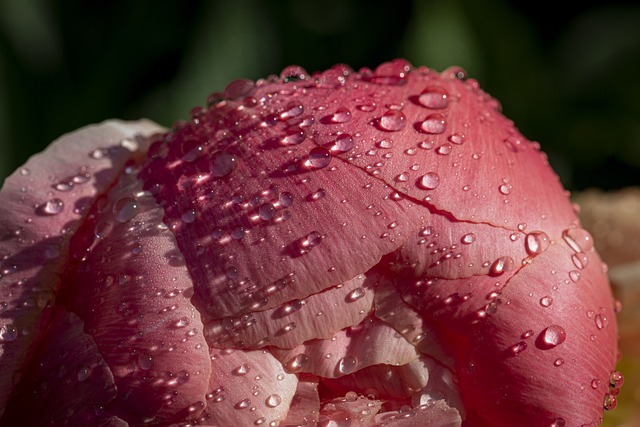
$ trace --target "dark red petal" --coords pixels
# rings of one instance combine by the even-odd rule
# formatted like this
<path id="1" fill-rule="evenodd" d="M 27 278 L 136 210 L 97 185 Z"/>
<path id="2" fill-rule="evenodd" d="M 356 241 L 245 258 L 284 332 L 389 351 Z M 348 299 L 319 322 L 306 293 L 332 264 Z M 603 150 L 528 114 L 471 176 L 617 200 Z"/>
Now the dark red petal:
<path id="1" fill-rule="evenodd" d="M 117 394 L 116 386 L 110 370 L 102 358 L 92 338 L 83 331 L 83 322 L 75 315 L 59 309 L 52 316 L 50 324 L 38 350 L 24 374 L 18 389 L 10 401 L 2 420 L 2 425 L 50 425 L 85 426 L 89 425 L 106 426 L 129 426 L 124 421 L 105 412 L 105 408 L 113 401 Z"/>
<path id="2" fill-rule="evenodd" d="M 117 399 L 104 409 L 132 424 L 154 422 L 180 421 L 189 416 L 197 416 L 205 407 L 205 398 L 211 374 L 211 364 L 199 313 L 191 303 L 192 283 L 179 253 L 173 235 L 162 222 L 163 211 L 151 196 L 143 192 L 135 174 L 124 174 L 107 195 L 95 204 L 88 219 L 71 241 L 72 260 L 67 267 L 62 302 L 84 319 L 86 331 L 95 339 L 97 346 L 113 374 L 118 391 Z"/>
<path id="3" fill-rule="evenodd" d="M 100 125 L 87 127 L 59 138 L 46 151 L 33 157 L 4 182 L 0 195 L 0 301 L 4 303 L 0 329 L 0 408 L 5 408 L 6 402 L 21 374 L 23 363 L 34 340 L 38 340 L 47 319 L 42 316 L 43 308 L 53 300 L 54 293 L 60 286 L 59 276 L 66 261 L 66 249 L 69 238 L 80 224 L 93 200 L 110 186 L 122 170 L 126 162 L 136 155 L 134 150 L 144 144 L 142 137 L 163 130 L 150 121 L 130 122 L 109 121 Z"/>

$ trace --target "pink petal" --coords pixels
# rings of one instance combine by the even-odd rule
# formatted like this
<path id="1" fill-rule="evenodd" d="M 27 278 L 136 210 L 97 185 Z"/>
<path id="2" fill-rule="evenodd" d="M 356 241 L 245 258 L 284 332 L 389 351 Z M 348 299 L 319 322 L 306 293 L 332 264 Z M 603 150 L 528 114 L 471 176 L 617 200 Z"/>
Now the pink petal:
<path id="1" fill-rule="evenodd" d="M 51 316 L 51 323 L 29 367 L 25 372 L 18 388 L 10 401 L 2 420 L 4 425 L 56 425 L 79 426 L 95 425 L 128 426 L 123 420 L 104 412 L 104 408 L 108 406 L 118 394 L 111 372 L 100 355 L 93 339 L 83 332 L 83 323 L 76 315 L 58 309 Z"/>
<path id="2" fill-rule="evenodd" d="M 117 399 L 104 409 L 131 423 L 179 421 L 188 415 L 195 416 L 204 409 L 211 368 L 207 344 L 202 333 L 203 327 L 199 314 L 190 301 L 193 292 L 190 278 L 179 253 L 173 235 L 162 223 L 163 212 L 150 195 L 142 192 L 141 184 L 133 174 L 124 174 L 106 196 L 98 201 L 71 242 L 72 260 L 68 263 L 62 300 L 85 321 L 85 330 L 95 339 L 97 346 L 113 374 L 118 391 Z"/>
<path id="3" fill-rule="evenodd" d="M 460 415 L 456 409 L 449 407 L 444 400 L 439 400 L 427 405 L 420 406 L 414 409 L 409 408 L 403 411 L 391 412 L 385 412 L 377 415 L 375 419 L 377 424 L 383 427 L 411 427 L 415 426 L 434 427 L 460 427 L 462 422 Z"/>
<path id="4" fill-rule="evenodd" d="M 493 315 L 487 317 L 487 324 L 470 336 L 469 351 L 462 359 L 459 366 L 463 400 L 490 422 L 512 424 L 524 416 L 534 425 L 562 419 L 569 424 L 582 425 L 601 422 L 603 404 L 610 392 L 610 378 L 616 359 L 616 329 L 614 307 L 600 259 L 594 251 L 577 252 L 562 240 L 551 245 L 548 251 L 537 257 L 512 278 L 502 292 L 503 303 Z M 576 255 L 580 256 L 581 268 L 577 267 Z M 498 412 L 492 411 L 496 404 L 502 409 Z M 516 400 L 512 396 L 527 396 Z"/>
<path id="5" fill-rule="evenodd" d="M 282 427 L 294 427 L 308 425 L 314 425 L 317 423 L 320 410 L 320 403 L 318 391 L 318 381 L 317 377 L 300 373 L 295 395 L 292 400 L 287 417 L 280 425 Z"/>
<path id="6" fill-rule="evenodd" d="M 358 397 L 356 393 L 350 393 L 343 398 L 336 398 L 324 404 L 320 410 L 319 425 L 346 425 L 367 426 L 374 425 L 375 416 L 381 410 L 382 402 L 362 397 Z"/>
<path id="7" fill-rule="evenodd" d="M 326 378 L 333 378 L 346 375 L 368 366 L 378 364 L 402 365 L 416 359 L 418 355 L 414 347 L 403 338 L 397 334 L 395 330 L 377 319 L 369 317 L 357 326 L 338 331 L 331 339 L 315 339 L 289 350 L 272 348 L 272 352 L 284 365 L 290 372 L 308 372 Z M 384 343 L 384 345 L 372 345 L 372 343 Z"/>
<path id="8" fill-rule="evenodd" d="M 374 289 L 379 275 L 372 273 L 359 275 L 348 281 L 302 300 L 289 301 L 276 308 L 250 313 L 238 318 L 227 318 L 209 321 L 205 326 L 205 335 L 209 343 L 218 348 L 259 348 L 268 345 L 284 348 L 295 347 L 308 340 L 329 338 L 338 330 L 359 324 L 371 310 L 374 296 Z M 342 305 L 335 304 L 336 301 L 348 303 L 348 311 Z"/>
<path id="9" fill-rule="evenodd" d="M 31 158 L 27 163 L 4 181 L 0 196 L 0 299 L 7 304 L 1 322 L 0 395 L 0 408 L 5 408 L 8 397 L 20 377 L 29 347 L 39 337 L 46 319 L 41 309 L 53 298 L 53 294 L 60 286 L 59 275 L 66 261 L 65 250 L 69 238 L 78 227 L 95 197 L 109 187 L 121 172 L 126 162 L 134 156 L 133 148 L 144 143 L 139 137 L 162 131 L 160 127 L 148 121 L 130 122 L 109 121 L 100 125 L 87 127 L 59 138 L 44 152 Z"/>
<path id="10" fill-rule="evenodd" d="M 269 352 L 262 350 L 245 351 L 241 350 L 211 350 L 211 366 L 214 373 L 211 377 L 207 397 L 207 409 L 203 415 L 206 422 L 215 425 L 233 426 L 268 425 L 285 419 L 296 393 L 298 381 L 296 375 L 286 373 L 281 365 Z"/>

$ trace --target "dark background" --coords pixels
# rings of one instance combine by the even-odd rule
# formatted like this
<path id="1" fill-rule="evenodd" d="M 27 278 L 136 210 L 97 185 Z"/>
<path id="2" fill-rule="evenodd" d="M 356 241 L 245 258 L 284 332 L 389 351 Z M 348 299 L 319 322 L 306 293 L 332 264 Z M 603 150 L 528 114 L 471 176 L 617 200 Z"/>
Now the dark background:
<path id="1" fill-rule="evenodd" d="M 0 0 L 0 180 L 62 133 L 112 117 L 127 119 L 150 118 L 168 127 L 174 120 L 186 117 L 192 106 L 204 104 L 208 93 L 223 89 L 228 81 L 241 77 L 254 79 L 278 72 L 288 64 L 299 64 L 312 73 L 343 61 L 356 69 L 404 56 L 415 65 L 426 65 L 440 71 L 453 64 L 462 66 L 483 88 L 501 101 L 504 111 L 528 138 L 540 141 L 565 185 L 573 191 L 593 186 L 612 189 L 640 183 L 640 4 L 631 1 L 583 2 L 579 5 L 501 0 L 376 1 L 356 0 L 237 0 L 166 2 L 118 0 Z"/>

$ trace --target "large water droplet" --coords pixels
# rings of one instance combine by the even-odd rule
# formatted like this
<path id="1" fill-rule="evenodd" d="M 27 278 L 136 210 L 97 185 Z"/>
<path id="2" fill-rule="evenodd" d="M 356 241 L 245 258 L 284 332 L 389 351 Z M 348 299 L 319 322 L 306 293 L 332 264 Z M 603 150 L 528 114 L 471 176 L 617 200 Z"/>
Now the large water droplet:
<path id="1" fill-rule="evenodd" d="M 209 164 L 210 169 L 212 176 L 219 178 L 223 177 L 228 175 L 236 169 L 237 165 L 237 158 L 233 155 L 225 151 L 216 151 L 213 155 Z"/>
<path id="2" fill-rule="evenodd" d="M 406 123 L 406 119 L 405 114 L 398 110 L 389 110 L 381 117 L 379 123 L 379 127 L 383 130 L 392 132 L 399 131 L 404 128 Z"/>
<path id="3" fill-rule="evenodd" d="M 581 228 L 573 228 L 564 230 L 562 235 L 563 239 L 570 247 L 574 252 L 587 252 L 593 248 L 593 239 L 589 232 Z"/>
<path id="4" fill-rule="evenodd" d="M 279 118 L 282 120 L 286 120 L 298 116 L 304 112 L 304 108 L 302 104 L 294 102 L 291 102 L 281 114 L 280 112 Z"/>
<path id="5" fill-rule="evenodd" d="M 144 353 L 142 353 L 138 355 L 138 366 L 143 370 L 148 370 L 152 368 L 154 364 L 154 359 L 151 355 Z"/>
<path id="6" fill-rule="evenodd" d="M 346 356 L 342 358 L 341 358 L 338 364 L 338 368 L 341 373 L 345 374 L 349 374 L 355 371 L 357 364 L 357 359 L 353 356 Z"/>
<path id="7" fill-rule="evenodd" d="M 344 123 L 349 121 L 351 117 L 351 113 L 349 109 L 345 107 L 340 107 L 336 112 L 330 116 L 329 121 L 332 123 Z"/>
<path id="8" fill-rule="evenodd" d="M 546 349 L 550 349 L 555 347 L 563 343 L 566 339 L 566 333 L 563 327 L 556 325 L 552 325 L 547 328 L 541 332 L 539 339 L 539 343 L 542 348 Z"/>
<path id="9" fill-rule="evenodd" d="M 276 407 L 280 405 L 282 401 L 282 398 L 277 394 L 273 394 L 269 396 L 268 396 L 266 400 L 265 401 L 266 406 L 272 408 Z"/>
<path id="10" fill-rule="evenodd" d="M 56 215 L 62 212 L 64 208 L 64 203 L 60 198 L 55 198 L 48 201 L 42 206 L 41 211 L 46 215 Z"/>
<path id="11" fill-rule="evenodd" d="M 577 252 L 579 253 L 572 254 L 571 258 L 574 265 L 579 269 L 585 269 L 588 264 L 589 260 L 587 255 L 581 252 Z"/>
<path id="12" fill-rule="evenodd" d="M 282 192 L 279 196 L 278 200 L 281 206 L 286 208 L 287 207 L 291 206 L 293 203 L 293 196 L 291 193 L 287 192 Z"/>
<path id="13" fill-rule="evenodd" d="M 434 189 L 438 187 L 440 183 L 440 178 L 438 174 L 434 172 L 430 172 L 419 178 L 417 185 L 423 189 L 430 190 Z"/>
<path id="14" fill-rule="evenodd" d="M 139 205 L 136 199 L 129 197 L 123 197 L 114 203 L 112 210 L 115 215 L 115 220 L 121 223 L 125 223 L 136 217 L 139 212 Z"/>
<path id="15" fill-rule="evenodd" d="M 505 272 L 510 270 L 514 267 L 515 263 L 513 259 L 509 256 L 504 256 L 506 257 L 501 257 L 495 260 L 491 265 L 489 271 L 490 275 L 495 276 L 501 275 Z"/>
<path id="16" fill-rule="evenodd" d="M 443 133 L 446 129 L 446 120 L 444 116 L 440 114 L 432 114 L 425 118 L 425 120 L 420 123 L 420 128 L 423 132 L 431 134 L 439 134 Z"/>
<path id="17" fill-rule="evenodd" d="M 330 163 L 332 158 L 331 154 L 327 148 L 321 147 L 316 147 L 309 152 L 307 160 L 304 162 L 304 166 L 311 169 L 319 169 L 327 167 Z"/>
<path id="18" fill-rule="evenodd" d="M 352 302 L 360 299 L 364 297 L 366 293 L 365 289 L 361 287 L 358 287 L 353 290 L 347 295 L 347 301 Z"/>
<path id="19" fill-rule="evenodd" d="M 476 238 L 475 234 L 473 233 L 469 233 L 462 236 L 461 241 L 464 244 L 470 244 L 474 242 L 475 242 Z"/>
<path id="20" fill-rule="evenodd" d="M 229 83 L 226 87 L 223 94 L 225 98 L 232 99 L 236 99 L 251 95 L 255 90 L 255 84 L 253 81 L 246 79 L 238 79 Z"/>
<path id="21" fill-rule="evenodd" d="M 304 369 L 307 364 L 309 360 L 309 356 L 303 353 L 297 355 L 287 362 L 286 367 L 287 371 L 291 373 L 299 372 Z"/>
<path id="22" fill-rule="evenodd" d="M 541 231 L 534 231 L 526 235 L 525 242 L 525 248 L 528 254 L 534 256 L 539 254 L 543 252 L 548 248 L 550 244 L 550 240 L 547 234 Z"/>
<path id="23" fill-rule="evenodd" d="M 267 221 L 271 219 L 275 216 L 276 210 L 274 206 L 270 203 L 263 203 L 258 209 L 258 214 L 260 218 L 266 221 Z"/>
<path id="24" fill-rule="evenodd" d="M 617 396 L 611 393 L 607 393 L 604 400 L 603 405 L 605 410 L 614 410 L 617 405 Z"/>
<path id="25" fill-rule="evenodd" d="M 280 139 L 280 145 L 297 145 L 303 142 L 306 138 L 305 133 L 303 129 L 297 126 L 292 126 L 287 130 L 285 135 Z"/>
<path id="26" fill-rule="evenodd" d="M 13 341 L 17 338 L 18 334 L 18 331 L 16 327 L 11 324 L 6 324 L 1 327 L 0 328 L 0 342 L 9 342 Z"/>
<path id="27" fill-rule="evenodd" d="M 499 186 L 499 192 L 504 195 L 509 195 L 511 192 L 513 187 L 509 184 L 508 183 L 504 183 Z"/>
<path id="28" fill-rule="evenodd" d="M 423 90 L 419 96 L 418 101 L 422 106 L 433 109 L 443 109 L 447 107 L 449 102 L 448 98 L 448 94 L 446 90 L 440 87 L 435 86 L 429 87 Z"/>
<path id="29" fill-rule="evenodd" d="M 346 153 L 354 148 L 354 142 L 352 136 L 349 134 L 342 134 L 336 138 L 332 147 L 331 146 L 331 151 L 335 153 Z"/>

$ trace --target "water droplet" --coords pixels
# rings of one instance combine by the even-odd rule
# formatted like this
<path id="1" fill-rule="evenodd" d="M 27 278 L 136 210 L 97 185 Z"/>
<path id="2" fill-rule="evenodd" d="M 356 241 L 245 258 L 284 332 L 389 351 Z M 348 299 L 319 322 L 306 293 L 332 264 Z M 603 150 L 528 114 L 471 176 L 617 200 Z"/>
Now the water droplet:
<path id="1" fill-rule="evenodd" d="M 177 329 L 186 327 L 187 326 L 191 323 L 190 322 L 189 318 L 185 317 L 181 317 L 173 322 L 172 326 Z"/>
<path id="2" fill-rule="evenodd" d="M 249 364 L 244 363 L 237 367 L 232 371 L 233 375 L 239 376 L 243 376 L 250 372 L 251 368 Z"/>
<path id="3" fill-rule="evenodd" d="M 246 79 L 237 79 L 229 83 L 224 90 L 223 95 L 225 98 L 232 99 L 236 99 L 251 95 L 255 90 L 255 84 L 253 81 Z"/>
<path id="4" fill-rule="evenodd" d="M 409 178 L 409 177 L 408 173 L 404 172 L 401 173 L 394 178 L 396 182 L 406 182 Z"/>
<path id="5" fill-rule="evenodd" d="M 142 353 L 138 355 L 138 366 L 143 370 L 148 370 L 152 368 L 154 364 L 154 360 L 152 356 L 148 354 Z"/>
<path id="6" fill-rule="evenodd" d="M 447 143 L 444 144 L 440 146 L 435 150 L 437 154 L 442 155 L 448 155 L 452 152 L 452 148 L 451 144 Z"/>
<path id="7" fill-rule="evenodd" d="M 187 162 L 194 162 L 204 154 L 204 147 L 203 147 L 199 145 L 189 151 L 183 156 L 183 160 Z"/>
<path id="8" fill-rule="evenodd" d="M 475 242 L 476 238 L 475 234 L 473 233 L 469 233 L 462 236 L 461 241 L 464 244 L 470 244 Z"/>
<path id="9" fill-rule="evenodd" d="M 375 144 L 380 148 L 387 149 L 391 149 L 393 146 L 393 141 L 388 139 L 384 139 Z"/>
<path id="10" fill-rule="evenodd" d="M 347 295 L 347 299 L 350 303 L 351 302 L 358 300 L 364 297 L 366 293 L 365 289 L 361 287 L 358 287 L 353 290 Z"/>
<path id="11" fill-rule="evenodd" d="M 308 76 L 308 72 L 303 68 L 299 66 L 295 65 L 285 67 L 280 74 L 280 78 L 285 82 L 294 82 L 300 80 L 305 80 Z"/>
<path id="12" fill-rule="evenodd" d="M 189 209 L 184 212 L 181 216 L 181 220 L 185 223 L 191 223 L 195 221 L 196 217 L 196 213 L 194 209 Z"/>
<path id="13" fill-rule="evenodd" d="M 260 218 L 266 221 L 267 221 L 271 219 L 275 216 L 276 210 L 274 206 L 270 203 L 263 203 L 258 209 L 258 214 Z"/>
<path id="14" fill-rule="evenodd" d="M 280 140 L 280 145 L 297 145 L 301 143 L 305 140 L 306 136 L 304 130 L 297 126 L 293 126 L 287 129 L 286 133 Z"/>
<path id="15" fill-rule="evenodd" d="M 464 144 L 466 138 L 464 134 L 459 133 L 455 133 L 451 135 L 448 138 L 449 141 L 455 144 L 460 145 Z"/>
<path id="16" fill-rule="evenodd" d="M 304 166 L 310 169 L 319 169 L 327 167 L 330 163 L 332 158 L 331 153 L 326 148 L 322 147 L 316 147 L 309 152 L 308 157 L 304 164 Z"/>
<path id="17" fill-rule="evenodd" d="M 597 389 L 600 385 L 600 380 L 596 379 L 593 379 L 591 382 L 591 386 L 593 389 Z"/>
<path id="18" fill-rule="evenodd" d="M 571 257 L 572 261 L 576 268 L 580 269 L 581 270 L 585 268 L 588 264 L 589 260 L 587 255 L 581 252 L 580 252 L 573 254 Z"/>
<path id="19" fill-rule="evenodd" d="M 523 352 L 523 351 L 527 349 L 527 343 L 523 341 L 521 341 L 516 344 L 510 347 L 510 349 L 509 349 L 514 356 L 516 356 Z"/>
<path id="20" fill-rule="evenodd" d="M 624 376 L 618 371 L 612 371 L 610 376 L 609 383 L 610 387 L 614 388 L 615 389 L 620 389 L 624 383 Z"/>
<path id="21" fill-rule="evenodd" d="M 425 120 L 420 123 L 420 128 L 423 132 L 431 134 L 439 134 L 443 133 L 446 129 L 446 120 L 444 116 L 440 114 L 433 114 L 426 117 Z"/>
<path id="22" fill-rule="evenodd" d="M 11 324 L 6 324 L 1 327 L 0 328 L 0 342 L 10 342 L 15 340 L 18 336 L 18 331 L 16 327 Z"/>
<path id="23" fill-rule="evenodd" d="M 266 398 L 265 403 L 268 407 L 272 408 L 276 407 L 280 405 L 282 401 L 281 397 L 277 394 L 273 394 L 269 396 Z"/>
<path id="24" fill-rule="evenodd" d="M 293 196 L 291 193 L 287 192 L 282 192 L 279 196 L 278 200 L 279 200 L 280 205 L 286 208 L 287 207 L 291 206 L 293 202 Z"/>
<path id="25" fill-rule="evenodd" d="M 598 329 L 601 330 L 607 326 L 608 325 L 608 321 L 607 317 L 602 315 L 603 314 L 597 314 L 594 319 L 595 324 Z"/>
<path id="26" fill-rule="evenodd" d="M 547 328 L 541 332 L 540 339 L 540 344 L 543 348 L 548 349 L 554 348 L 558 345 L 562 344 L 566 339 L 566 333 L 563 327 L 556 325 L 552 325 Z"/>
<path id="27" fill-rule="evenodd" d="M 418 101 L 422 106 L 433 109 L 443 109 L 447 107 L 449 102 L 448 95 L 447 91 L 440 87 L 434 86 L 432 87 L 428 87 L 422 91 L 418 98 Z"/>
<path id="28" fill-rule="evenodd" d="M 549 427 L 565 427 L 566 425 L 566 421 L 562 418 L 556 418 L 551 424 Z"/>
<path id="29" fill-rule="evenodd" d="M 335 153 L 344 153 L 348 152 L 354 148 L 354 142 L 352 136 L 349 134 L 340 134 L 334 142 L 333 146 L 331 147 L 331 151 Z"/>
<path id="30" fill-rule="evenodd" d="M 564 359 L 562 358 L 556 358 L 554 362 L 554 366 L 558 367 L 563 365 L 564 363 Z"/>
<path id="31" fill-rule="evenodd" d="M 282 328 L 283 333 L 284 332 L 289 332 L 293 330 L 297 327 L 297 324 L 295 322 L 291 322 L 287 324 Z"/>
<path id="32" fill-rule="evenodd" d="M 281 114 L 280 112 L 279 118 L 282 120 L 286 120 L 300 115 L 304 112 L 304 108 L 302 104 L 294 102 L 291 102 Z"/>
<path id="33" fill-rule="evenodd" d="M 43 214 L 50 215 L 56 215 L 62 212 L 64 208 L 64 203 L 60 198 L 55 198 L 46 202 L 43 206 L 41 210 Z"/>
<path id="34" fill-rule="evenodd" d="M 379 126 L 382 130 L 394 132 L 399 131 L 404 128 L 406 123 L 406 119 L 405 115 L 401 111 L 395 110 L 389 110 L 381 117 L 379 122 Z"/>
<path id="35" fill-rule="evenodd" d="M 617 396 L 611 393 L 609 393 L 605 395 L 604 403 L 603 403 L 605 411 L 606 410 L 614 410 L 617 405 Z"/>
<path id="36" fill-rule="evenodd" d="M 249 399 L 244 399 L 234 405 L 235 408 L 238 409 L 244 409 L 250 406 L 251 402 Z"/>
<path id="37" fill-rule="evenodd" d="M 77 375 L 77 380 L 80 382 L 84 381 L 89 378 L 91 372 L 89 368 L 87 367 L 82 367 L 78 370 Z"/>
<path id="38" fill-rule="evenodd" d="M 545 296 L 541 298 L 540 303 L 543 307 L 549 307 L 553 302 L 553 298 L 549 296 Z"/>
<path id="39" fill-rule="evenodd" d="M 353 356 L 346 356 L 342 358 L 341 358 L 338 364 L 338 368 L 341 373 L 345 374 L 349 374 L 355 371 L 355 370 L 357 363 L 357 359 Z"/>
<path id="40" fill-rule="evenodd" d="M 439 175 L 434 172 L 430 172 L 422 176 L 418 181 L 418 186 L 423 189 L 429 190 L 436 189 L 440 183 L 440 179 Z"/>
<path id="41" fill-rule="evenodd" d="M 495 260 L 491 265 L 489 271 L 490 275 L 495 276 L 501 275 L 505 272 L 510 270 L 514 267 L 515 263 L 513 259 L 509 256 L 504 256 L 506 257 L 501 257 Z"/>
<path id="42" fill-rule="evenodd" d="M 241 240 L 244 236 L 246 232 L 244 228 L 245 227 L 240 226 L 239 227 L 235 227 L 231 232 L 231 235 L 232 239 L 237 240 Z"/>
<path id="43" fill-rule="evenodd" d="M 568 274 L 570 279 L 575 283 L 579 281 L 580 279 L 580 272 L 576 270 L 571 270 Z"/>
<path id="44" fill-rule="evenodd" d="M 326 195 L 326 191 L 324 189 L 320 188 L 313 193 L 311 195 L 311 199 L 315 201 L 323 199 Z"/>
<path id="45" fill-rule="evenodd" d="M 570 247 L 574 252 L 587 252 L 593 248 L 593 239 L 589 232 L 581 228 L 573 228 L 564 230 L 562 235 L 563 239 Z"/>
<path id="46" fill-rule="evenodd" d="M 310 249 L 320 244 L 322 237 L 318 232 L 314 231 L 310 233 L 302 240 L 301 245 L 304 249 Z"/>
<path id="47" fill-rule="evenodd" d="M 115 220 L 120 223 L 125 223 L 136 217 L 139 212 L 139 205 L 136 199 L 129 197 L 123 197 L 114 203 L 112 210 L 115 215 Z"/>
<path id="48" fill-rule="evenodd" d="M 340 107 L 336 112 L 330 116 L 329 121 L 329 122 L 334 123 L 344 123 L 349 121 L 351 117 L 351 113 L 349 109 L 344 107 Z"/>
<path id="49" fill-rule="evenodd" d="M 508 183 L 504 183 L 499 186 L 499 192 L 504 195 L 509 195 L 511 192 L 513 187 L 509 184 Z"/>
<path id="50" fill-rule="evenodd" d="M 303 353 L 297 355 L 290 360 L 289 361 L 286 366 L 287 371 L 291 373 L 300 372 L 305 367 L 309 360 L 309 356 Z"/>
<path id="51" fill-rule="evenodd" d="M 372 101 L 370 101 L 357 105 L 356 107 L 358 110 L 366 112 L 371 112 L 375 111 L 376 107 L 376 103 Z"/>
<path id="52" fill-rule="evenodd" d="M 212 176 L 219 178 L 223 177 L 228 175 L 236 169 L 237 165 L 237 158 L 233 155 L 225 151 L 218 151 L 213 154 L 209 166 Z"/>
<path id="53" fill-rule="evenodd" d="M 533 256 L 539 254 L 543 252 L 548 248 L 550 244 L 550 240 L 547 234 L 541 231 L 535 231 L 528 234 L 525 239 L 525 248 L 528 254 Z"/>

